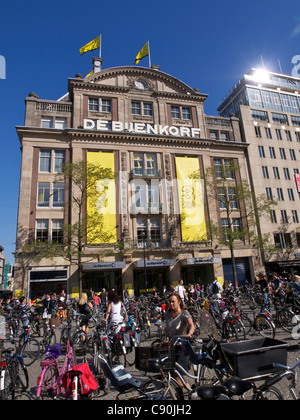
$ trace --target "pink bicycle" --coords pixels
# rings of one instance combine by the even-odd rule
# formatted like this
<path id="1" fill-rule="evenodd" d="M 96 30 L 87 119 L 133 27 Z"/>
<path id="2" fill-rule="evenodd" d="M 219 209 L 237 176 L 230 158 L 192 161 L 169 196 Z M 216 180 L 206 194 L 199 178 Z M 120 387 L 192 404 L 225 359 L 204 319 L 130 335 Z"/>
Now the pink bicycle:
<path id="1" fill-rule="evenodd" d="M 68 340 L 64 363 L 61 370 L 59 366 L 58 359 L 61 353 L 61 348 L 59 344 L 55 344 L 47 349 L 46 354 L 46 359 L 41 362 L 42 371 L 40 375 L 37 380 L 37 384 L 36 395 L 38 399 L 54 399 L 64 392 L 62 381 L 63 375 L 68 371 L 74 367 L 75 361 L 73 351 Z"/>

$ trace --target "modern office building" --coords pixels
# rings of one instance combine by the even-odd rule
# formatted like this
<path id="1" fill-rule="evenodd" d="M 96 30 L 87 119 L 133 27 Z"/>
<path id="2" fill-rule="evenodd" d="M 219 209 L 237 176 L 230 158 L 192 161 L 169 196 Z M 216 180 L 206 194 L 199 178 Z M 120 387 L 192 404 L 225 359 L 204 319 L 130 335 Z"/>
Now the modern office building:
<path id="1" fill-rule="evenodd" d="M 0 248 L 0 290 L 3 290 L 5 286 L 5 260 L 4 249 L 1 245 Z"/>
<path id="2" fill-rule="evenodd" d="M 262 234 L 270 236 L 269 244 L 274 250 L 267 250 L 264 255 L 264 263 L 268 273 L 275 271 L 282 273 L 300 273 L 300 184 L 299 180 L 300 168 L 300 79 L 259 69 L 251 69 L 231 90 L 222 101 L 218 110 L 220 115 L 224 117 L 235 116 L 240 118 L 242 134 L 245 140 L 249 145 L 247 152 L 251 180 L 256 196 L 265 194 L 279 203 L 270 214 L 270 219 L 261 219 L 259 226 Z"/>
<path id="3" fill-rule="evenodd" d="M 73 195 L 75 186 L 70 179 L 58 182 L 56 177 L 65 162 L 84 162 L 98 164 L 117 174 L 114 180 L 99 180 L 97 200 L 85 201 L 84 211 L 88 218 L 96 208 L 101 217 L 101 225 L 109 234 L 104 242 L 102 233 L 92 237 L 88 235 L 82 245 L 84 252 L 82 259 L 83 280 L 82 287 L 99 292 L 102 288 L 124 290 L 137 293 L 155 286 L 159 289 L 182 278 L 186 285 L 194 283 L 208 284 L 215 276 L 223 280 L 231 279 L 231 255 L 228 247 L 220 245 L 207 228 L 211 219 L 222 228 L 226 219 L 218 200 L 209 200 L 203 183 L 193 177 L 195 173 L 203 175 L 207 169 L 233 163 L 240 169 L 235 173 L 226 175 L 232 185 L 238 185 L 244 180 L 250 183 L 246 155 L 248 145 L 242 138 L 237 116 L 207 116 L 203 110 L 207 96 L 174 77 L 161 71 L 157 65 L 149 68 L 135 66 L 101 69 L 101 63 L 95 57 L 93 74 L 84 79 L 81 75 L 68 79 L 68 93 L 58 100 L 41 99 L 32 92 L 25 100 L 25 124 L 17 127 L 22 153 L 19 201 L 17 244 L 15 263 L 15 287 L 17 294 L 28 294 L 33 297 L 44 292 L 65 290 L 74 297 L 78 294 L 78 266 L 75 259 L 71 262 L 61 257 L 45 259 L 37 262 L 21 250 L 26 243 L 36 240 L 41 246 L 48 241 L 64 242 L 63 227 L 67 224 L 72 225 L 78 220 Z M 250 242 L 246 238 L 236 241 L 234 249 L 240 283 L 253 278 L 253 249 Z M 241 214 L 245 209 L 237 204 L 233 216 L 236 229 L 241 230 Z"/>

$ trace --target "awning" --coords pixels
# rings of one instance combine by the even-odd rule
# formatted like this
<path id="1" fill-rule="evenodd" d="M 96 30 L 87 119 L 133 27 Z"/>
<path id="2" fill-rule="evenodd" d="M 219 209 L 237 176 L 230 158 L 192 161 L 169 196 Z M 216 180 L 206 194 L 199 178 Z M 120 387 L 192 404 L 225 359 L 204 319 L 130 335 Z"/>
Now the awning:
<path id="1" fill-rule="evenodd" d="M 166 267 L 171 266 L 175 266 L 176 264 L 176 260 L 174 259 L 164 259 L 162 260 L 146 260 L 144 265 L 144 260 L 141 260 L 137 261 L 136 266 L 139 268 L 144 268 L 146 264 L 146 268 Z"/>
<path id="2" fill-rule="evenodd" d="M 201 257 L 197 258 L 188 258 L 180 261 L 181 266 L 200 265 L 205 265 L 210 264 L 221 263 L 222 262 L 222 258 L 220 257 Z"/>
<path id="3" fill-rule="evenodd" d="M 88 263 L 83 263 L 82 267 L 83 269 L 83 271 L 88 271 L 107 270 L 118 270 L 122 269 L 126 267 L 126 263 L 122 261 L 116 261 L 112 262 L 108 262 Z"/>

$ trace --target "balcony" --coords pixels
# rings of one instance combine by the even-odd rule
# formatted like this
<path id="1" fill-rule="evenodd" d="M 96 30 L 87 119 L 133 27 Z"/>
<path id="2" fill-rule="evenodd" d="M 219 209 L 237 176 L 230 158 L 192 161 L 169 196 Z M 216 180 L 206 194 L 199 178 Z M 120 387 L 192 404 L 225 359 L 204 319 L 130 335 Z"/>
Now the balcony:
<path id="1" fill-rule="evenodd" d="M 36 105 L 36 110 L 40 111 L 44 111 L 56 113 L 70 113 L 72 110 L 72 104 L 70 103 L 55 102 L 51 102 L 47 101 L 48 102 L 37 102 Z"/>
<path id="2" fill-rule="evenodd" d="M 131 248 L 134 249 L 142 250 L 144 249 L 149 250 L 149 249 L 153 250 L 158 249 L 158 250 L 163 249 L 167 249 L 171 248 L 171 241 L 170 239 L 162 240 L 150 240 L 134 239 L 136 240 L 131 240 Z"/>
<path id="3" fill-rule="evenodd" d="M 161 214 L 163 211 L 163 207 L 165 206 L 161 203 L 155 203 L 149 204 L 151 203 L 139 206 L 138 206 L 135 204 L 133 204 L 130 208 L 130 214 Z"/>
<path id="4" fill-rule="evenodd" d="M 151 168 L 144 169 L 142 168 L 135 168 L 131 170 L 130 175 L 131 178 L 162 178 L 161 170 L 159 170 Z"/>

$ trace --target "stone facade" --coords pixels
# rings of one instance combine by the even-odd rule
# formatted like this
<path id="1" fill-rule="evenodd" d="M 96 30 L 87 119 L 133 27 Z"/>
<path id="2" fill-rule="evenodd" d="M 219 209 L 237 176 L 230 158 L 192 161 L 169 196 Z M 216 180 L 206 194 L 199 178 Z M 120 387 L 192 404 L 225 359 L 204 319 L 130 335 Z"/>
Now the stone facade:
<path id="1" fill-rule="evenodd" d="M 32 239 L 51 240 L 65 222 L 71 224 L 75 219 L 74 208 L 68 208 L 59 201 L 59 186 L 55 185 L 56 164 L 63 155 L 64 161 L 74 162 L 86 159 L 87 152 L 114 152 L 116 171 L 121 174 L 117 182 L 117 203 L 119 192 L 125 191 L 130 182 L 141 175 L 134 172 L 137 156 L 141 156 L 146 166 L 150 155 L 155 164 L 155 172 L 147 172 L 146 180 L 157 178 L 159 184 L 157 201 L 159 205 L 155 214 L 147 213 L 133 215 L 128 207 L 122 212 L 118 205 L 116 217 L 117 242 L 127 239 L 131 244 L 127 252 L 114 245 L 99 246 L 84 244 L 87 254 L 94 257 L 84 259 L 83 264 L 93 262 L 96 266 L 84 265 L 84 287 L 100 292 L 103 287 L 109 288 L 114 287 L 120 291 L 127 288 L 132 292 L 138 293 L 144 289 L 143 282 L 147 280 L 147 289 L 158 288 L 183 278 L 186 284 L 191 283 L 208 284 L 214 276 L 224 280 L 224 261 L 230 259 L 230 251 L 208 236 L 207 241 L 183 242 L 180 216 L 173 210 L 178 204 L 177 189 L 162 191 L 162 182 L 176 180 L 175 157 L 197 157 L 201 174 L 213 165 L 214 159 L 234 160 L 240 168 L 238 179 L 249 180 L 246 159 L 247 143 L 243 140 L 238 117 L 205 116 L 204 105 L 207 95 L 193 89 L 174 77 L 155 69 L 134 66 L 105 69 L 84 79 L 79 75 L 68 80 L 68 94 L 59 101 L 42 100 L 32 92 L 26 100 L 25 124 L 16 128 L 22 148 L 22 160 L 19 203 L 17 248 L 15 271 L 15 290 L 33 296 L 45 290 L 65 288 L 69 294 L 74 296 L 78 293 L 77 266 L 61 258 L 36 262 L 29 259 L 21 252 L 22 246 Z M 253 278 L 252 251 L 250 242 L 245 240 L 236 242 L 235 257 L 246 263 Z M 206 221 L 211 219 L 220 223 L 221 216 L 217 202 L 209 201 L 204 193 L 204 208 Z M 146 233 L 148 241 L 140 242 L 141 220 L 147 224 Z M 166 198 L 170 204 L 170 210 L 167 215 L 161 210 Z M 123 262 L 115 268 L 96 263 Z M 70 192 L 70 185 L 65 182 L 64 201 Z M 111 249 L 111 256 L 103 257 L 103 248 Z M 153 242 L 149 236 L 154 225 L 156 238 Z"/>

